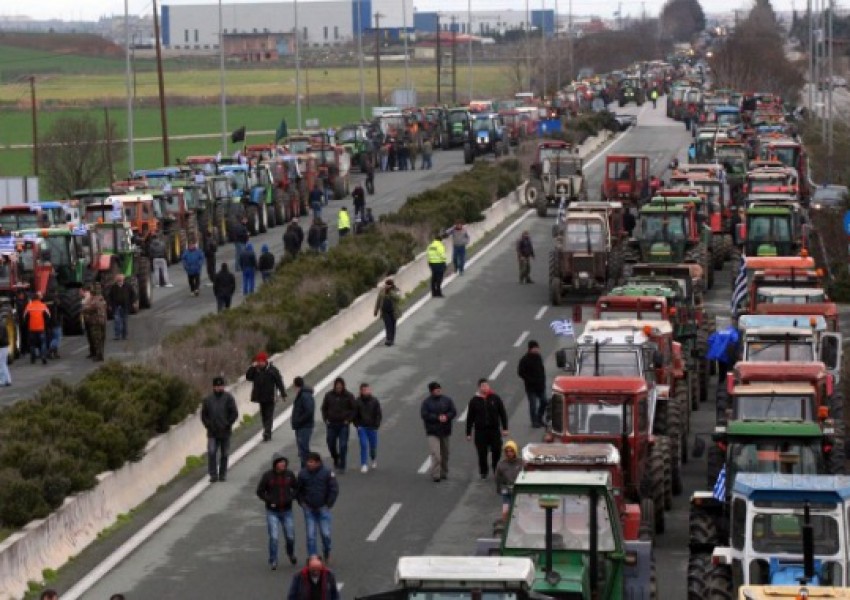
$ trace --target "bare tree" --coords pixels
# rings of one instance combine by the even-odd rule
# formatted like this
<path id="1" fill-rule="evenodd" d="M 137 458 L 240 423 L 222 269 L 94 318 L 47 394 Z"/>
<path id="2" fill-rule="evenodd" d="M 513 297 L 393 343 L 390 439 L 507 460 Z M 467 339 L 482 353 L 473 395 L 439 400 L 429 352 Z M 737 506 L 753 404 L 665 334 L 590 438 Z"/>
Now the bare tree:
<path id="1" fill-rule="evenodd" d="M 109 175 L 110 155 L 113 163 L 119 161 L 123 156 L 124 145 L 116 142 L 116 131 L 114 123 L 110 122 L 108 136 L 105 126 L 89 115 L 59 117 L 39 140 L 39 161 L 44 167 L 43 180 L 50 192 L 70 198 L 75 190 L 93 187 L 98 184 L 108 182 Z"/>

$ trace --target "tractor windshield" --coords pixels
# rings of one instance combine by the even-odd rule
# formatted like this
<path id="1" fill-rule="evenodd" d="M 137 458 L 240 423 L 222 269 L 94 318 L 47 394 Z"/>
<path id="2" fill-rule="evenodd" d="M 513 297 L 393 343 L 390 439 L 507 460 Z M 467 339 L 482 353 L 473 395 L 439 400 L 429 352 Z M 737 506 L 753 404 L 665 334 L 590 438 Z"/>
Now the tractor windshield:
<path id="1" fill-rule="evenodd" d="M 621 162 L 609 162 L 607 166 L 607 178 L 610 180 L 630 181 L 633 177 L 634 170 L 632 167 L 631 162 L 627 161 Z"/>
<path id="2" fill-rule="evenodd" d="M 71 264 L 70 246 L 69 242 L 72 239 L 68 236 L 50 236 L 41 240 L 42 248 L 50 252 L 50 261 L 57 269 Z"/>
<path id="3" fill-rule="evenodd" d="M 247 171 L 243 170 L 226 170 L 224 173 L 231 182 L 231 184 L 235 190 L 249 190 L 248 180 Z"/>
<path id="4" fill-rule="evenodd" d="M 98 227 L 95 231 L 95 235 L 97 248 L 104 252 L 127 252 L 131 249 L 129 243 L 129 239 L 122 228 L 114 227 Z"/>
<path id="5" fill-rule="evenodd" d="M 727 474 L 727 489 L 730 489 L 730 482 L 738 472 L 756 473 L 803 474 L 817 474 L 819 470 L 819 457 L 821 450 L 821 439 L 790 440 L 764 439 L 755 438 L 747 441 L 734 441 L 729 446 L 729 457 L 728 462 L 731 475 Z"/>
<path id="6" fill-rule="evenodd" d="M 449 121 L 454 124 L 458 122 L 458 124 L 467 122 L 469 118 L 468 114 L 464 112 L 454 111 L 449 113 Z"/>
<path id="7" fill-rule="evenodd" d="M 639 354 L 636 350 L 610 349 L 600 346 L 598 350 L 599 364 L 597 371 L 596 358 L 597 351 L 594 346 L 580 347 L 579 353 L 577 374 L 583 376 L 602 376 L 641 377 Z"/>
<path id="8" fill-rule="evenodd" d="M 405 598 L 408 600 L 517 600 L 517 593 L 503 590 L 460 589 L 456 591 L 450 591 L 442 589 L 438 591 L 420 591 L 410 590 Z"/>
<path id="9" fill-rule="evenodd" d="M 342 128 L 337 134 L 337 138 L 338 142 L 342 144 L 347 143 L 353 143 L 358 140 L 357 129 L 355 128 Z"/>
<path id="10" fill-rule="evenodd" d="M 647 241 L 684 241 L 688 235 L 687 226 L 684 214 L 666 213 L 643 214 L 641 220 L 642 238 Z"/>
<path id="11" fill-rule="evenodd" d="M 553 512 L 552 526 L 553 550 L 590 551 L 589 531 L 591 499 L 590 494 L 545 494 L 547 501 L 558 499 L 558 507 Z M 517 493 L 514 498 L 504 544 L 506 548 L 537 550 L 545 550 L 546 526 L 545 510 L 540 507 L 541 494 L 533 493 Z M 616 550 L 615 539 L 607 502 L 601 498 L 596 502 L 597 520 L 597 547 L 600 552 L 612 552 Z"/>
<path id="12" fill-rule="evenodd" d="M 34 211 L 28 211 L 26 212 L 12 212 L 0 213 L 0 227 L 8 232 L 18 231 L 26 229 L 37 229 L 46 225 L 39 218 L 39 213 Z"/>
<path id="13" fill-rule="evenodd" d="M 541 163 L 548 160 L 553 164 L 558 163 L 561 159 L 561 158 L 569 153 L 569 149 L 562 147 L 545 147 L 539 149 L 539 159 Z"/>
<path id="14" fill-rule="evenodd" d="M 736 395 L 733 403 L 735 420 L 777 421 L 778 420 L 809 421 L 813 420 L 814 408 L 814 397 L 810 395 Z"/>
<path id="15" fill-rule="evenodd" d="M 790 215 L 781 214 L 783 215 L 752 215 L 749 217 L 748 232 L 748 236 L 752 242 L 792 242 L 791 233 Z"/>
<path id="16" fill-rule="evenodd" d="M 629 310 L 611 311 L 605 310 L 599 313 L 599 319 L 604 320 L 637 319 L 646 320 L 664 320 L 668 319 L 659 311 L 641 310 L 633 309 L 635 310 Z"/>
<path id="17" fill-rule="evenodd" d="M 752 520 L 752 545 L 754 550 L 761 553 L 801 555 L 803 546 L 802 529 L 804 522 L 804 515 L 792 513 L 786 511 L 779 512 L 755 514 Z M 810 519 L 814 535 L 814 554 L 819 555 L 834 555 L 839 551 L 840 543 L 839 527 L 838 522 L 833 516 L 821 514 L 811 514 Z"/>
<path id="18" fill-rule="evenodd" d="M 788 295 L 776 294 L 767 294 L 757 293 L 757 303 L 780 304 L 795 304 L 822 303 L 826 301 L 825 291 L 821 290 L 813 290 L 812 294 L 792 294 Z"/>
<path id="19" fill-rule="evenodd" d="M 747 342 L 745 360 L 756 362 L 779 361 L 792 361 L 809 362 L 817 360 L 811 341 L 804 339 L 784 338 L 774 340 L 752 341 Z"/>
<path id="20" fill-rule="evenodd" d="M 604 398 L 589 398 L 585 396 L 569 396 L 567 400 L 568 433 L 572 435 L 588 435 L 615 436 L 632 433 L 632 406 L 628 404 L 611 403 Z M 626 421 L 624 432 L 623 418 L 624 413 Z"/>
<path id="21" fill-rule="evenodd" d="M 781 162 L 788 167 L 797 168 L 797 159 L 798 149 L 792 146 L 790 147 L 775 147 L 769 148 L 769 153 L 772 158 Z"/>
<path id="22" fill-rule="evenodd" d="M 717 112 L 716 115 L 716 123 L 721 126 L 726 127 L 738 125 L 742 122 L 740 113 L 736 112 Z"/>
<path id="23" fill-rule="evenodd" d="M 580 220 L 567 220 L 564 238 L 564 251 L 574 253 L 581 253 L 592 254 L 598 252 L 606 252 L 606 247 L 602 222 L 584 219 Z"/>
<path id="24" fill-rule="evenodd" d="M 490 131 L 491 127 L 491 120 L 488 118 L 479 119 L 475 119 L 474 124 L 474 129 L 476 132 L 481 131 Z"/>

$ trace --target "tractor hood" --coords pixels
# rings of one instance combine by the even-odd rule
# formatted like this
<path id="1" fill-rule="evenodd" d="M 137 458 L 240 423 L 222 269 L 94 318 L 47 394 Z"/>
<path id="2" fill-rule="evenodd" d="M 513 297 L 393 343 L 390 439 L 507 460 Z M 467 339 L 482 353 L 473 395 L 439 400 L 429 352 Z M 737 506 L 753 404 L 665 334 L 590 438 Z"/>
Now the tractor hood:
<path id="1" fill-rule="evenodd" d="M 555 583 L 550 583 L 547 579 L 545 571 L 539 568 L 537 569 L 533 588 L 535 592 L 551 597 L 570 598 L 590 598 L 588 570 L 579 557 L 574 557 L 578 560 L 572 560 L 568 563 L 561 563 L 556 560 L 552 569 L 557 573 L 560 579 Z M 545 559 L 541 558 L 540 565 L 545 564 Z"/>

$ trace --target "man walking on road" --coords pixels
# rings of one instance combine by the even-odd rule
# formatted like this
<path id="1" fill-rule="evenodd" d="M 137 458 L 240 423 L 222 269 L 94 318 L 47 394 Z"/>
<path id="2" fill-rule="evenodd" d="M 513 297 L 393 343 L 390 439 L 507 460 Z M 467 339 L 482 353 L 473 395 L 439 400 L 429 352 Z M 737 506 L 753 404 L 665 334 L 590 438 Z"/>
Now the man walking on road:
<path id="1" fill-rule="evenodd" d="M 153 280 L 158 287 L 174 287 L 169 279 L 167 257 L 167 249 L 161 233 L 156 233 L 150 241 L 148 252 L 152 260 Z"/>
<path id="2" fill-rule="evenodd" d="M 101 293 L 101 287 L 99 283 L 94 283 L 91 290 L 84 292 L 82 308 L 82 316 L 89 344 L 89 358 L 99 362 L 104 361 L 104 352 L 107 317 L 107 305 Z"/>
<path id="3" fill-rule="evenodd" d="M 231 234 L 234 241 L 235 271 L 241 271 L 240 261 L 242 252 L 249 239 L 249 234 L 247 226 L 247 218 L 243 216 L 240 220 L 232 225 L 231 230 Z"/>
<path id="4" fill-rule="evenodd" d="M 234 274 L 230 272 L 227 263 L 223 262 L 219 271 L 216 275 L 213 285 L 213 292 L 215 296 L 217 304 L 217 311 L 220 312 L 231 307 L 232 298 L 236 289 L 236 280 Z"/>
<path id="5" fill-rule="evenodd" d="M 422 145 L 422 159 L 421 170 L 430 170 L 432 166 L 433 144 L 430 138 L 425 138 Z"/>
<path id="6" fill-rule="evenodd" d="M 375 317 L 380 313 L 382 319 L 385 327 L 385 345 L 390 346 L 394 345 L 398 312 L 398 305 L 400 300 L 398 290 L 395 285 L 393 279 L 387 278 L 377 297 L 374 312 Z"/>
<path id="7" fill-rule="evenodd" d="M 125 280 L 124 275 L 118 274 L 114 283 L 109 289 L 107 301 L 112 308 L 114 324 L 114 340 L 126 340 L 128 335 L 128 321 L 130 310 L 135 301 L 135 294 L 133 290 L 130 286 L 125 284 Z"/>
<path id="8" fill-rule="evenodd" d="M 261 254 L 258 260 L 258 267 L 261 273 L 262 281 L 267 282 L 271 277 L 274 271 L 275 263 L 275 257 L 270 251 L 268 245 L 263 244 L 261 251 Z"/>
<path id="9" fill-rule="evenodd" d="M 339 210 L 338 215 L 338 220 L 337 225 L 339 238 L 341 239 L 349 234 L 351 228 L 351 224 L 350 217 L 345 206 L 341 206 Z"/>
<path id="10" fill-rule="evenodd" d="M 336 501 L 339 493 L 339 489 L 337 479 L 332 471 L 323 466 L 320 455 L 312 452 L 308 457 L 306 467 L 301 470 L 298 476 L 298 501 L 304 512 L 306 529 L 307 555 L 312 556 L 318 556 L 317 529 L 321 535 L 325 561 L 329 561 L 332 547 L 331 542 L 331 533 L 332 517 L 330 512 Z"/>
<path id="11" fill-rule="evenodd" d="M 441 288 L 446 266 L 446 253 L 444 244 L 442 243 L 440 234 L 437 233 L 427 249 L 427 259 L 431 272 L 431 291 L 432 297 L 443 297 Z"/>
<path id="12" fill-rule="evenodd" d="M 532 242 L 528 231 L 523 231 L 520 239 L 517 243 L 516 249 L 519 267 L 519 275 L 520 283 L 534 283 L 530 277 L 531 269 L 531 260 L 535 258 Z"/>
<path id="13" fill-rule="evenodd" d="M 466 425 L 466 433 L 467 441 L 471 441 L 473 429 L 475 434 L 474 441 L 478 455 L 479 471 L 482 480 L 488 477 L 488 452 L 490 456 L 490 465 L 494 473 L 499 462 L 502 446 L 502 437 L 508 435 L 508 423 L 506 411 L 502 399 L 490 389 L 488 379 L 481 378 L 478 383 L 478 391 L 469 402 Z"/>
<path id="14" fill-rule="evenodd" d="M 463 275 L 465 267 L 466 255 L 466 250 L 470 241 L 470 237 L 468 232 L 462 221 L 458 220 L 450 232 L 452 243 L 452 261 L 454 269 L 459 275 Z"/>
<path id="15" fill-rule="evenodd" d="M 251 243 L 247 243 L 239 256 L 239 261 L 242 273 L 243 295 L 249 295 L 255 292 L 255 273 L 258 263 L 256 254 Z"/>
<path id="16" fill-rule="evenodd" d="M 318 556 L 310 556 L 307 566 L 295 573 L 292 579 L 288 593 L 287 600 L 341 600 L 335 576 L 322 562 Z"/>
<path id="17" fill-rule="evenodd" d="M 452 420 L 458 415 L 454 403 L 451 398 L 443 395 L 441 385 L 435 381 L 428 384 L 429 395 L 422 403 L 420 414 L 424 424 L 429 447 L 430 461 L 430 473 L 433 481 L 437 482 L 447 479 L 450 444 L 450 438 L 452 431 Z"/>
<path id="18" fill-rule="evenodd" d="M 221 376 L 213 379 L 213 393 L 205 398 L 202 405 L 201 418 L 203 424 L 207 431 L 208 449 L 207 447 L 208 469 L 211 484 L 217 481 L 226 481 L 229 453 L 230 440 L 232 429 L 238 418 L 238 411 L 234 397 L 224 389 L 225 381 Z M 217 462 L 217 456 L 220 452 L 220 461 Z"/>
<path id="19" fill-rule="evenodd" d="M 27 324 L 27 329 L 29 341 L 31 364 L 35 363 L 37 350 L 43 364 L 47 365 L 47 351 L 48 347 L 47 336 L 47 330 L 51 315 L 47 306 L 42 300 L 42 294 L 37 291 L 35 295 L 26 306 L 23 316 L 24 320 Z"/>
<path id="20" fill-rule="evenodd" d="M 190 242 L 188 249 L 184 251 L 181 257 L 181 261 L 188 278 L 190 293 L 197 297 L 199 294 L 200 280 L 200 276 L 205 262 L 204 253 L 200 250 L 195 242 Z"/>
<path id="21" fill-rule="evenodd" d="M 358 183 L 352 192 L 353 203 L 354 207 L 354 215 L 356 219 L 359 216 L 361 220 L 365 212 L 365 192 L 363 187 Z"/>
<path id="22" fill-rule="evenodd" d="M 546 390 L 546 379 L 544 363 L 540 351 L 539 343 L 531 339 L 528 343 L 528 349 L 518 363 L 517 374 L 523 381 L 529 407 L 530 422 L 533 428 L 540 428 L 544 426 L 544 420 L 547 403 L 545 396 Z"/>
<path id="23" fill-rule="evenodd" d="M 275 390 L 279 391 L 282 398 L 286 398 L 285 386 L 282 375 L 276 367 L 268 363 L 268 355 L 264 352 L 260 352 L 256 356 L 254 361 L 246 373 L 246 380 L 253 382 L 250 402 L 259 403 L 263 426 L 263 441 L 270 441 L 272 436 L 272 428 L 274 412 Z"/>
<path id="24" fill-rule="evenodd" d="M 294 431 L 300 460 L 302 468 L 306 467 L 307 458 L 310 453 L 310 442 L 314 427 L 314 421 L 315 403 L 313 389 L 305 384 L 303 377 L 299 376 L 294 379 L 293 384 L 296 391 L 296 395 L 292 405 L 291 424 Z"/>
<path id="25" fill-rule="evenodd" d="M 346 468 L 347 449 L 350 432 L 350 425 L 355 415 L 355 400 L 353 394 L 346 389 L 344 378 L 336 377 L 333 388 L 325 394 L 321 408 L 322 417 L 327 429 L 326 438 L 328 448 L 334 463 L 334 467 L 342 474 Z"/>
<path id="26" fill-rule="evenodd" d="M 272 570 L 276 570 L 278 565 L 279 541 L 281 527 L 284 533 L 287 556 L 291 565 L 295 565 L 298 561 L 294 554 L 295 536 L 294 518 L 292 511 L 292 503 L 297 498 L 298 484 L 295 474 L 288 468 L 288 459 L 276 452 L 272 459 L 272 468 L 263 475 L 256 489 L 256 495 L 265 503 L 267 528 L 269 540 L 269 564 Z"/>
<path id="27" fill-rule="evenodd" d="M 304 238 L 304 233 L 296 218 L 291 221 L 287 226 L 286 230 L 283 236 L 283 244 L 285 252 L 293 258 L 297 258 L 302 246 Z"/>
<path id="28" fill-rule="evenodd" d="M 358 433 L 360 451 L 361 473 L 367 473 L 369 469 L 369 462 L 370 458 L 372 470 L 377 468 L 377 460 L 378 430 L 381 424 L 382 418 L 381 406 L 379 400 L 372 395 L 372 390 L 368 383 L 361 383 L 359 396 L 355 399 L 355 415 L 353 421 Z"/>

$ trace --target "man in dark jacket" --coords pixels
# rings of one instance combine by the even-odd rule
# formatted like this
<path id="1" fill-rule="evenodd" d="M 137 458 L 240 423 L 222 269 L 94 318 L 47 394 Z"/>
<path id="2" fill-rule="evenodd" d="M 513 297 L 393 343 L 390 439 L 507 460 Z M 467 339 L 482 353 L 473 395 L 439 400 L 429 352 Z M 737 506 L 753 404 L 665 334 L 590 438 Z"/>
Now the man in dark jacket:
<path id="1" fill-rule="evenodd" d="M 350 434 L 350 426 L 355 414 L 355 400 L 353 394 L 347 390 L 344 379 L 338 376 L 334 382 L 334 388 L 325 394 L 321 408 L 321 413 L 327 429 L 326 440 L 329 451 L 339 472 L 344 472 L 346 467 L 347 448 Z"/>
<path id="2" fill-rule="evenodd" d="M 124 275 L 120 274 L 116 276 L 114 284 L 109 288 L 107 300 L 112 309 L 114 322 L 114 334 L 115 340 L 126 340 L 128 333 L 128 320 L 131 308 L 135 301 L 135 294 L 132 288 L 125 283 Z"/>
<path id="3" fill-rule="evenodd" d="M 234 397 L 224 389 L 225 381 L 221 376 L 213 379 L 213 393 L 204 399 L 201 412 L 201 420 L 207 431 L 208 445 L 207 453 L 208 457 L 208 470 L 211 484 L 217 481 L 226 481 L 231 431 L 238 418 L 238 411 Z M 215 460 L 220 451 L 220 461 Z"/>
<path id="4" fill-rule="evenodd" d="M 296 258 L 300 252 L 304 239 L 304 234 L 303 230 L 295 218 L 287 226 L 287 227 L 283 237 L 283 244 L 286 253 L 293 258 Z"/>
<path id="5" fill-rule="evenodd" d="M 287 555 L 291 565 L 297 564 L 297 559 L 294 554 L 295 532 L 292 505 L 297 496 L 298 484 L 295 474 L 288 468 L 288 459 L 276 452 L 272 459 L 272 468 L 263 475 L 256 489 L 257 496 L 265 503 L 267 527 L 269 539 L 269 564 L 272 570 L 276 570 L 278 565 L 278 550 L 280 529 L 283 529 L 285 539 Z"/>
<path id="6" fill-rule="evenodd" d="M 239 256 L 239 262 L 242 273 L 243 295 L 249 295 L 255 292 L 255 274 L 258 264 L 257 257 L 252 244 L 247 243 Z"/>
<path id="7" fill-rule="evenodd" d="M 373 469 L 377 468 L 376 456 L 378 441 L 378 432 L 382 419 L 381 403 L 372 394 L 372 389 L 368 383 L 361 383 L 359 396 L 355 399 L 355 412 L 353 421 L 358 433 L 360 451 L 361 473 L 367 473 L 369 469 L 369 458 Z"/>
<path id="8" fill-rule="evenodd" d="M 301 462 L 301 468 L 305 468 L 308 455 L 310 454 L 310 442 L 314 427 L 314 421 L 315 403 L 313 389 L 305 385 L 303 377 L 299 376 L 294 379 L 293 385 L 296 391 L 296 395 L 292 405 L 291 424 L 295 434 L 299 457 Z"/>
<path id="9" fill-rule="evenodd" d="M 283 378 L 279 370 L 268 362 L 268 355 L 264 352 L 259 352 L 246 373 L 246 380 L 253 382 L 250 402 L 259 403 L 263 425 L 263 441 L 271 441 L 275 398 L 275 390 L 279 391 L 282 398 L 287 398 Z"/>
<path id="10" fill-rule="evenodd" d="M 196 243 L 191 242 L 188 248 L 183 253 L 181 257 L 181 261 L 187 274 L 191 294 L 195 296 L 199 296 L 200 277 L 205 261 L 204 253 L 198 247 Z"/>
<path id="11" fill-rule="evenodd" d="M 430 470 L 432 479 L 435 483 L 448 478 L 449 443 L 452 430 L 452 420 L 458 415 L 452 399 L 442 394 L 442 389 L 439 383 L 432 382 L 428 384 L 429 396 L 423 401 L 420 413 L 424 424 L 430 452 Z"/>
<path id="12" fill-rule="evenodd" d="M 469 402 L 466 425 L 466 433 L 467 441 L 471 441 L 473 428 L 476 432 L 474 440 L 478 455 L 479 471 L 482 479 L 486 479 L 488 472 L 488 452 L 491 457 L 491 466 L 494 473 L 499 462 L 502 444 L 502 436 L 508 436 L 508 423 L 506 411 L 502 399 L 490 389 L 488 379 L 481 378 L 478 383 L 478 391 Z"/>
<path id="13" fill-rule="evenodd" d="M 325 561 L 329 560 L 331 549 L 331 515 L 330 511 L 337 499 L 339 492 L 338 482 L 333 472 L 322 465 L 321 455 L 314 452 L 308 456 L 307 466 L 300 471 L 298 478 L 298 502 L 303 509 L 305 518 L 307 551 L 309 556 L 318 555 L 317 546 L 317 527 L 321 534 Z"/>
<path id="14" fill-rule="evenodd" d="M 310 556 L 307 566 L 297 572 L 293 576 L 288 593 L 287 600 L 341 600 L 334 574 L 324 565 L 318 556 Z"/>
<path id="15" fill-rule="evenodd" d="M 261 251 L 261 254 L 258 260 L 258 268 L 260 271 L 263 282 L 268 281 L 273 273 L 275 264 L 275 257 L 270 251 L 268 245 L 263 244 Z"/>
<path id="16" fill-rule="evenodd" d="M 233 296 L 236 289 L 236 280 L 234 274 L 230 272 L 227 263 L 222 263 L 219 271 L 216 275 L 213 285 L 213 291 L 216 298 L 218 312 L 222 311 L 230 308 Z"/>
<path id="17" fill-rule="evenodd" d="M 362 217 L 365 211 L 365 192 L 362 186 L 359 183 L 352 192 L 353 203 L 354 207 L 354 215 L 356 219 L 358 216 Z"/>
<path id="18" fill-rule="evenodd" d="M 152 261 L 153 279 L 156 286 L 163 287 L 173 287 L 169 279 L 168 273 L 167 250 L 166 245 L 161 233 L 155 233 L 149 244 L 148 253 Z"/>
<path id="19" fill-rule="evenodd" d="M 539 343 L 534 340 L 529 340 L 527 353 L 520 359 L 517 370 L 517 374 L 523 381 L 529 405 L 530 420 L 533 428 L 542 428 L 547 404 L 545 397 L 546 389 L 546 379 L 544 363 L 540 351 Z"/>
<path id="20" fill-rule="evenodd" d="M 247 224 L 247 218 L 243 216 L 240 220 L 230 225 L 230 231 L 229 233 L 234 243 L 235 269 L 237 272 L 241 270 L 240 260 L 243 249 L 250 239 Z"/>

